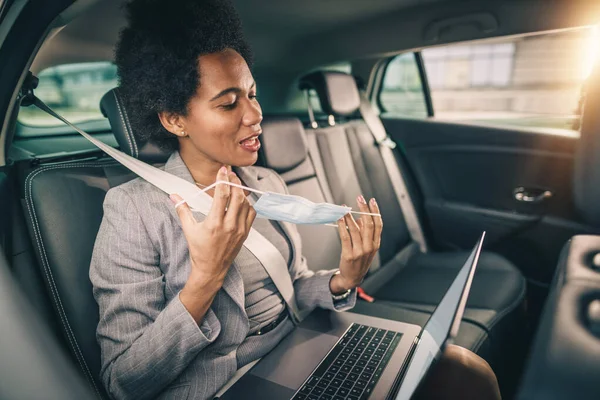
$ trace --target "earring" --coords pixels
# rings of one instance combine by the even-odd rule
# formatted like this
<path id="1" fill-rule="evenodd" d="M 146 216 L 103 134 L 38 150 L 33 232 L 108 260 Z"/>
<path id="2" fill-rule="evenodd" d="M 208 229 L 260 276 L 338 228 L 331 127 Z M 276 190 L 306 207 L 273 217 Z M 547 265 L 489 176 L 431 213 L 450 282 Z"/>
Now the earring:
<path id="1" fill-rule="evenodd" d="M 182 137 L 186 136 L 186 134 L 183 130 L 180 135 Z"/>

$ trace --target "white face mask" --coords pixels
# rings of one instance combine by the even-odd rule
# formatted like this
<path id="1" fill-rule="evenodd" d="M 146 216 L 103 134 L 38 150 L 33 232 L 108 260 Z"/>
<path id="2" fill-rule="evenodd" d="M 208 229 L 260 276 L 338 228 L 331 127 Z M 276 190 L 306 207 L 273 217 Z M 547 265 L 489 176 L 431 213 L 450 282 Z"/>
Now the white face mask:
<path id="1" fill-rule="evenodd" d="M 205 192 L 219 184 L 226 184 L 261 194 L 261 198 L 253 206 L 257 212 L 257 216 L 273 220 L 290 222 L 296 224 L 323 224 L 337 226 L 334 223 L 348 213 L 361 214 L 380 216 L 380 214 L 366 213 L 351 211 L 351 207 L 344 207 L 328 203 L 315 203 L 302 197 L 261 191 L 232 183 L 227 181 L 218 181 L 200 191 L 196 185 L 134 158 L 101 142 L 72 124 L 41 102 L 35 102 L 39 108 L 62 121 L 74 129 L 96 146 L 136 174 L 150 183 L 169 194 L 178 194 L 193 210 L 208 214 L 212 200 Z"/>
<path id="2" fill-rule="evenodd" d="M 351 208 L 328 203 L 315 203 L 305 198 L 299 196 L 260 191 L 258 190 L 226 181 L 218 181 L 200 191 L 205 192 L 213 188 L 219 184 L 225 184 L 253 192 L 261 194 L 260 198 L 253 206 L 257 213 L 258 217 L 297 224 L 333 224 L 350 212 L 358 214 L 364 214 L 378 216 L 381 214 L 354 212 Z"/>

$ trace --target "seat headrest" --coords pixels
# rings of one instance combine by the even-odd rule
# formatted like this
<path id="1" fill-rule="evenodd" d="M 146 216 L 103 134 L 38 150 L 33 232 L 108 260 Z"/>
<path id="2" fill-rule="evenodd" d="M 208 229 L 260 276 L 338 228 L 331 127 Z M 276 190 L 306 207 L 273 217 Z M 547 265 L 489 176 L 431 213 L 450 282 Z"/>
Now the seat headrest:
<path id="1" fill-rule="evenodd" d="M 261 124 L 262 129 L 261 142 L 261 150 L 264 161 L 264 166 L 274 169 L 277 173 L 284 173 L 296 167 L 306 160 L 308 153 L 307 140 L 304 128 L 300 120 L 294 117 L 270 117 L 264 119 Z"/>
<path id="2" fill-rule="evenodd" d="M 353 76 L 346 73 L 334 71 L 317 71 L 306 75 L 301 78 L 299 84 L 300 90 L 314 89 L 318 95 L 323 111 L 329 115 L 338 116 L 342 117 L 351 115 L 359 109 L 360 105 L 360 97 L 356 82 Z"/>
<path id="3" fill-rule="evenodd" d="M 102 98 L 100 104 L 101 111 L 104 116 L 108 118 L 115 137 L 121 150 L 127 154 L 150 164 L 159 163 L 164 163 L 169 157 L 169 153 L 161 149 L 156 145 L 150 142 L 143 142 L 136 137 L 133 133 L 123 99 L 118 88 L 114 88 L 105 94 Z"/>
<path id="4" fill-rule="evenodd" d="M 586 222 L 600 227 L 600 114 L 598 110 L 600 106 L 600 65 L 598 65 L 586 81 L 584 89 L 585 102 L 581 122 L 580 137 L 577 142 L 574 169 L 574 198 L 576 206 Z"/>

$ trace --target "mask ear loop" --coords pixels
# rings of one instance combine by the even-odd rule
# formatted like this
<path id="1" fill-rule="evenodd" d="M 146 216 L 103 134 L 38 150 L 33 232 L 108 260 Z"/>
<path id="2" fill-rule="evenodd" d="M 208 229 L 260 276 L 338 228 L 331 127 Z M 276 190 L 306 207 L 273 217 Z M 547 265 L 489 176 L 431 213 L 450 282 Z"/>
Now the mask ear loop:
<path id="1" fill-rule="evenodd" d="M 199 189 L 197 193 L 193 196 L 191 197 L 194 198 L 200 196 L 207 191 L 212 189 L 218 185 L 219 184 L 224 184 L 236 187 L 256 193 L 261 194 L 265 194 L 266 192 L 255 189 L 240 185 L 231 182 L 220 180 L 217 181 L 203 189 Z M 187 201 L 183 200 L 181 201 L 175 205 L 175 209 L 176 208 Z M 194 207 L 191 211 L 195 211 Z"/>
<path id="2" fill-rule="evenodd" d="M 252 192 L 260 194 L 265 194 L 266 192 L 240 185 L 227 181 L 219 180 L 203 189 L 199 190 L 199 191 L 194 197 L 198 196 L 207 191 L 215 187 L 219 184 L 224 184 L 236 187 Z"/>
<path id="3" fill-rule="evenodd" d="M 349 211 L 350 213 L 362 215 L 378 216 L 382 216 L 380 215 L 382 214 L 376 213 L 360 212 L 356 211 Z"/>
<path id="4" fill-rule="evenodd" d="M 380 216 L 381 218 L 381 214 L 375 213 L 370 213 L 354 211 L 349 211 L 349 213 L 364 215 L 376 216 Z M 337 224 L 332 224 L 328 223 L 322 225 L 336 227 L 337 229 L 338 225 Z"/>

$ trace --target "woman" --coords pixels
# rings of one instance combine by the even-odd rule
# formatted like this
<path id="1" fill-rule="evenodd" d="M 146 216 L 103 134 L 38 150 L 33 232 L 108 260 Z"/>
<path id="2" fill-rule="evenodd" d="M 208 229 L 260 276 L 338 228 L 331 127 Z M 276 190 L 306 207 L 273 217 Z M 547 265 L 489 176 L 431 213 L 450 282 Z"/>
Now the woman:
<path id="1" fill-rule="evenodd" d="M 90 276 L 101 314 L 97 334 L 102 351 L 101 380 L 113 398 L 209 399 L 241 366 L 263 356 L 294 328 L 284 301 L 258 259 L 242 245 L 252 227 L 272 242 L 288 264 L 298 306 L 302 311 L 320 307 L 338 311 L 350 309 L 356 301 L 355 288 L 362 280 L 379 248 L 382 218 L 363 215 L 357 222 L 349 214 L 337 223 L 343 246 L 338 267 L 329 271 L 310 272 L 302 255 L 298 232 L 264 219 L 256 219 L 252 203 L 257 199 L 236 186 L 220 185 L 208 192 L 213 198 L 212 208 L 206 217 L 191 211 L 176 194 L 169 200 L 160 190 L 139 178 L 108 191 L 104 204 L 104 216 L 93 253 Z M 173 153 L 163 169 L 204 188 L 219 179 L 265 191 L 286 192 L 285 183 L 272 171 L 256 167 L 262 113 L 256 97 L 256 86 L 249 68 L 251 61 L 250 50 L 243 38 L 240 21 L 233 7 L 225 1 L 163 0 L 135 0 L 126 6 L 128 25 L 121 33 L 115 52 L 121 88 L 135 134 L 152 141 Z M 376 200 L 356 199 L 360 212 L 379 213 Z"/>

